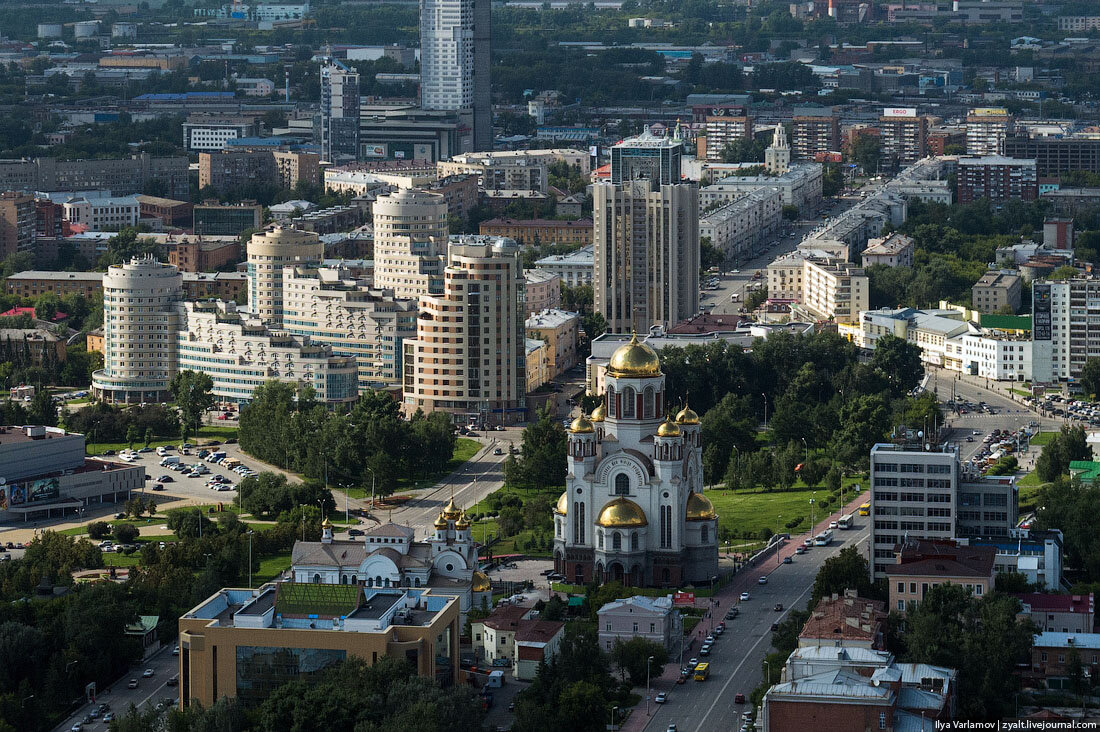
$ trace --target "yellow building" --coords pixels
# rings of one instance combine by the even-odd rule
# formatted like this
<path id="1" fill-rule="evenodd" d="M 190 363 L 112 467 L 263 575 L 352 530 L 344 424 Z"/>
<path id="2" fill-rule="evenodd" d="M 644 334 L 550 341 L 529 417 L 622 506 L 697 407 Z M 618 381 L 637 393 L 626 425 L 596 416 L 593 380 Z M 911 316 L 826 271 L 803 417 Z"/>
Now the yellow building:
<path id="1" fill-rule="evenodd" d="M 540 340 L 546 342 L 546 350 L 548 379 L 552 379 L 569 370 L 577 364 L 577 347 L 580 319 L 578 314 L 557 309 L 547 309 L 530 315 L 524 323 L 528 338 Z"/>
<path id="2" fill-rule="evenodd" d="M 285 582 L 268 584 L 256 589 L 222 589 L 179 618 L 179 694 L 184 707 L 196 702 L 208 707 L 221 697 L 237 698 L 246 705 L 259 704 L 274 688 L 355 656 L 373 663 L 386 656 L 409 660 L 418 675 L 432 678 L 446 687 L 459 680 L 459 601 L 456 597 L 434 595 L 429 589 L 368 588 L 360 586 Z"/>
<path id="3" fill-rule="evenodd" d="M 548 364 L 549 360 L 549 350 L 547 342 L 538 339 L 526 338 L 526 390 L 528 394 L 537 390 L 550 379 Z"/>

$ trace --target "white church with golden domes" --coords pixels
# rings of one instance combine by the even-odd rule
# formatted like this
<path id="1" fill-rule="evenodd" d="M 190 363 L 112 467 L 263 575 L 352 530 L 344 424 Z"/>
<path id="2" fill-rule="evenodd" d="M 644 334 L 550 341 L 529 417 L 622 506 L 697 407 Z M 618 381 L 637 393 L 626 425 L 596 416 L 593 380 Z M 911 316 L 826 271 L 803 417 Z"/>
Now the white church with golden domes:
<path id="1" fill-rule="evenodd" d="M 489 576 L 478 570 L 477 547 L 471 536 L 471 523 L 463 510 L 456 505 L 453 498 L 441 511 L 433 525 L 433 532 L 422 540 L 416 540 L 412 527 L 388 521 L 366 529 L 362 539 L 334 539 L 332 523 L 327 519 L 323 522 L 321 541 L 296 541 L 293 548 L 291 574 L 298 583 L 341 584 L 388 588 L 412 588 L 431 587 L 434 593 L 459 597 L 463 619 L 471 607 L 478 608 L 484 603 L 492 604 Z"/>
<path id="2" fill-rule="evenodd" d="M 665 380 L 656 351 L 634 338 L 614 352 L 606 374 L 603 401 L 589 417 L 579 416 L 569 427 L 566 489 L 553 510 L 555 570 L 572 583 L 619 581 L 630 586 L 678 587 L 707 582 L 717 575 L 718 560 L 717 516 L 710 501 L 704 496 L 699 416 L 686 405 L 673 419 L 666 411 Z"/>

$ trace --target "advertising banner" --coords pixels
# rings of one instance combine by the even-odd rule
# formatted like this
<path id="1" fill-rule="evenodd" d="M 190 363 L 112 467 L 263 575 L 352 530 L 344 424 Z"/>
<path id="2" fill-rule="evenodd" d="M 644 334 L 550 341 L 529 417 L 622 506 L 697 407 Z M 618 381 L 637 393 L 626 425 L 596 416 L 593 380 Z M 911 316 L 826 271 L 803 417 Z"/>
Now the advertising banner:
<path id="1" fill-rule="evenodd" d="M 883 117 L 895 117 L 914 118 L 917 116 L 917 112 L 916 108 L 909 108 L 892 107 L 888 108 L 884 108 Z"/>
<path id="2" fill-rule="evenodd" d="M 34 481 L 30 484 L 28 502 L 34 502 L 56 500 L 59 496 L 59 478 L 49 478 Z"/>
<path id="3" fill-rule="evenodd" d="M 693 606 L 695 601 L 695 596 L 693 592 L 677 592 L 673 594 L 673 604 L 676 606 Z"/>

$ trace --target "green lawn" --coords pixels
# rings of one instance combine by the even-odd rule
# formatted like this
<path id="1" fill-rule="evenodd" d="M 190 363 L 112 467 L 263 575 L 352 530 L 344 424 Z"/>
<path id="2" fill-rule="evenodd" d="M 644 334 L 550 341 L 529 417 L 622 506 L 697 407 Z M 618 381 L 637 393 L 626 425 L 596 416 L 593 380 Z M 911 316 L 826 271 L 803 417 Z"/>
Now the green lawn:
<path id="1" fill-rule="evenodd" d="M 397 480 L 396 493 L 430 487 L 472 458 L 483 446 L 476 440 L 461 437 L 456 439 L 455 447 L 451 459 L 443 471 L 436 475 L 418 479 L 403 477 Z M 363 486 L 354 486 L 344 490 L 352 498 L 364 498 L 370 496 L 370 484 L 368 483 Z"/>
<path id="2" fill-rule="evenodd" d="M 1044 446 L 1050 443 L 1059 432 L 1053 431 L 1047 431 L 1045 432 L 1041 432 L 1030 439 L 1030 444 L 1034 446 Z"/>
<path id="3" fill-rule="evenodd" d="M 110 553 L 103 553 L 102 555 L 105 566 L 110 567 L 131 567 L 139 565 L 141 558 L 140 552 L 135 552 L 129 555 L 121 554 L 112 552 Z"/>
<path id="4" fill-rule="evenodd" d="M 228 439 L 237 437 L 238 428 L 230 426 L 202 426 L 197 438 L 193 436 L 188 439 L 194 444 L 200 445 L 209 440 L 215 440 L 222 442 Z M 90 441 L 92 436 L 88 435 L 89 441 L 86 447 L 88 454 L 101 454 L 110 449 L 117 452 L 130 446 L 125 442 L 114 442 Z M 171 437 L 159 436 L 148 445 L 154 447 L 180 444 L 179 436 Z M 143 435 L 139 440 L 135 441 L 134 450 L 145 446 Z"/>
<path id="5" fill-rule="evenodd" d="M 803 533 L 810 528 L 810 501 L 814 496 L 815 491 L 810 489 L 793 489 L 785 492 L 737 492 L 725 490 L 706 490 L 705 495 L 714 505 L 719 517 L 719 529 L 728 531 L 734 536 L 756 536 L 763 527 L 776 532 L 776 517 L 780 516 L 778 524 L 780 533 L 789 531 L 793 534 Z M 827 514 L 836 511 L 840 504 L 839 499 L 832 499 L 825 489 L 816 489 L 817 502 L 829 499 L 831 504 L 825 509 L 817 508 L 816 517 L 819 521 Z M 852 501 L 860 487 L 848 484 L 844 494 L 845 501 Z M 785 529 L 785 523 L 801 516 L 804 521 L 792 530 Z"/>
<path id="6" fill-rule="evenodd" d="M 291 566 L 291 552 L 286 552 L 266 557 L 260 560 L 258 569 L 252 578 L 255 585 L 270 581 L 274 579 L 283 571 L 287 569 Z"/>

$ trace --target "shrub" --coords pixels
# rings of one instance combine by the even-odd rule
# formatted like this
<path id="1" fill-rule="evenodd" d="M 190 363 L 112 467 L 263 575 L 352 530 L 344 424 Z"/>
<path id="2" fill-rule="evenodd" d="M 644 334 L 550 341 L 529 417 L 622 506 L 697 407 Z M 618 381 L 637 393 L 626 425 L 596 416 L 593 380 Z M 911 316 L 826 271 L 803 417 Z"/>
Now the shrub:
<path id="1" fill-rule="evenodd" d="M 118 542 L 124 544 L 132 543 L 136 540 L 140 533 L 137 527 L 130 524 L 121 523 L 114 526 L 113 531 L 114 539 Z"/>
<path id="2" fill-rule="evenodd" d="M 98 540 L 107 537 L 110 533 L 110 527 L 106 522 L 100 521 L 90 523 L 87 527 L 89 538 Z"/>

